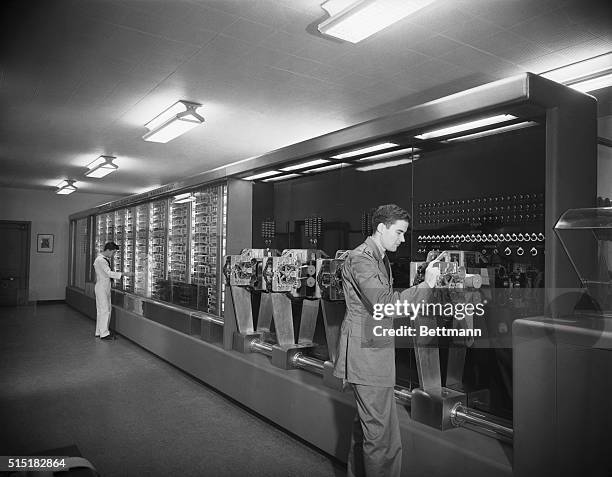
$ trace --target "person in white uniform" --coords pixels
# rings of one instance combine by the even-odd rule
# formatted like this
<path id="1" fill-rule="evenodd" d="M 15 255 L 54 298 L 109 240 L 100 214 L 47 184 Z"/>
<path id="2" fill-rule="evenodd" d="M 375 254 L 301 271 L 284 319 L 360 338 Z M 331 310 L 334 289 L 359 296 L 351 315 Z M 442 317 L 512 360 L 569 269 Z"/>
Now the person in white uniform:
<path id="1" fill-rule="evenodd" d="M 109 326 L 111 314 L 111 279 L 119 279 L 123 276 L 129 276 L 132 274 L 113 271 L 111 267 L 112 260 L 119 247 L 115 242 L 109 242 L 105 244 L 103 252 L 98 255 L 94 261 L 95 279 L 95 287 L 96 309 L 97 313 L 96 320 L 96 327 L 95 336 L 105 340 L 113 339 L 113 335 L 109 332 Z"/>

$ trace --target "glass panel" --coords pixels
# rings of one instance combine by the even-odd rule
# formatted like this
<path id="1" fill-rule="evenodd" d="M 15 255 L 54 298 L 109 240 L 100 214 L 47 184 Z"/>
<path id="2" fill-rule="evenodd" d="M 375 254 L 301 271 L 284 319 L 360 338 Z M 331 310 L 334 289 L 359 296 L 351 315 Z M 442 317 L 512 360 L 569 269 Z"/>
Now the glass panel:
<path id="1" fill-rule="evenodd" d="M 151 296 L 149 285 L 149 275 L 148 271 L 149 263 L 149 208 L 149 204 L 143 204 L 135 207 L 135 261 L 134 292 L 138 295 L 149 297 Z"/>
<path id="2" fill-rule="evenodd" d="M 149 280 L 151 292 L 151 297 L 164 301 L 171 301 L 171 293 L 170 284 L 167 278 L 167 235 L 168 213 L 168 199 L 161 199 L 150 204 L 149 237 Z"/>
<path id="3" fill-rule="evenodd" d="M 221 301 L 220 264 L 219 255 L 224 245 L 225 236 L 224 197 L 224 186 L 214 186 L 200 189 L 194 192 L 195 200 L 192 204 L 192 244 L 190 252 L 191 271 L 191 283 L 197 287 L 197 298 L 196 305 L 197 309 L 219 316 L 221 315 Z"/>
<path id="4" fill-rule="evenodd" d="M 171 301 L 176 304 L 187 307 L 193 308 L 197 308 L 197 287 L 191 284 L 191 277 L 189 273 L 189 264 L 190 260 L 189 245 L 189 237 L 191 229 L 191 215 L 192 202 L 177 202 L 177 199 L 170 199 L 170 216 L 168 236 L 168 272 L 171 288 Z"/>
<path id="5" fill-rule="evenodd" d="M 222 211 L 221 234 L 221 249 L 219 255 L 220 259 L 218 265 L 217 274 L 220 285 L 218 288 L 221 300 L 221 311 L 220 316 L 223 317 L 225 309 L 225 281 L 223 277 L 222 267 L 224 262 L 223 261 L 227 253 L 227 186 L 225 183 L 222 187 Z"/>
<path id="6" fill-rule="evenodd" d="M 95 219 L 95 245 L 98 253 L 103 250 L 104 244 L 109 241 L 115 241 L 121 248 L 115 256 L 115 269 L 134 273 L 134 277 L 124 277 L 113 286 L 135 294 L 222 316 L 224 299 L 224 285 L 221 279 L 221 260 L 217 257 L 225 251 L 226 241 L 227 185 L 200 188 L 192 192 L 193 201 L 183 202 L 174 198 L 159 200 L 129 208 L 98 215 Z M 87 222 L 85 218 L 80 224 L 86 234 Z"/>
<path id="7" fill-rule="evenodd" d="M 561 242 L 582 284 L 587 290 L 597 311 L 602 311 L 606 314 L 612 314 L 612 208 L 591 208 L 587 209 L 570 209 L 559 220 L 555 227 L 555 231 Z"/>
<path id="8" fill-rule="evenodd" d="M 85 289 L 85 285 L 87 262 L 86 264 L 88 242 L 87 225 L 87 218 L 83 218 L 75 221 L 75 228 L 74 261 L 74 269 L 75 273 L 72 285 L 81 289 Z"/>
<path id="9" fill-rule="evenodd" d="M 412 236 L 412 276 L 416 276 L 416 267 L 426 260 L 429 252 L 448 251 L 451 262 L 434 296 L 434 302 L 450 306 L 451 313 L 432 313 L 424 318 L 429 328 L 444 329 L 444 333 L 437 333 L 431 340 L 439 347 L 440 369 L 442 384 L 467 393 L 469 405 L 510 420 L 512 416 L 512 322 L 518 318 L 542 315 L 544 310 L 544 258 L 546 235 L 544 220 L 545 154 L 545 137 L 543 125 L 530 128 L 462 141 L 433 140 L 417 145 L 422 149 L 419 160 L 414 162 L 414 226 Z M 404 382 L 409 386 L 421 385 L 422 381 L 414 362 L 414 350 L 398 350 L 398 383 Z M 450 330 L 468 329 L 476 331 L 476 338 L 455 338 L 444 334 Z M 478 304 L 483 311 L 466 319 L 463 311 Z M 473 289 L 473 276 L 481 281 L 481 285 Z"/>
<path id="10" fill-rule="evenodd" d="M 119 210 L 112 213 L 114 225 L 114 235 L 113 240 L 119 247 L 113 258 L 113 269 L 119 271 L 123 270 L 125 247 L 124 222 L 125 218 L 125 209 Z M 113 288 L 119 289 L 123 289 L 124 277 L 113 280 Z"/>
<path id="11" fill-rule="evenodd" d="M 123 265 L 122 269 L 124 273 L 134 273 L 134 268 L 135 264 L 134 257 L 134 230 L 133 209 L 129 208 L 124 210 L 124 237 L 121 244 L 123 256 Z M 123 276 L 124 290 L 130 292 L 134 292 L 134 276 Z"/>

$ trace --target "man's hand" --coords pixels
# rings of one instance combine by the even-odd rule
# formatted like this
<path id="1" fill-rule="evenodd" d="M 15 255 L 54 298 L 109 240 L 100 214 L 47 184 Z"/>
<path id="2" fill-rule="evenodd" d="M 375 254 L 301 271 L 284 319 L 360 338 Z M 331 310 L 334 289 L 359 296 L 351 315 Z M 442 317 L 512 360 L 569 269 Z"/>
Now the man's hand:
<path id="1" fill-rule="evenodd" d="M 438 277 L 440 276 L 440 270 L 437 264 L 446 256 L 446 252 L 442 252 L 439 256 L 430 262 L 425 271 L 424 281 L 428 284 L 430 288 L 434 288 L 436 286 Z"/>

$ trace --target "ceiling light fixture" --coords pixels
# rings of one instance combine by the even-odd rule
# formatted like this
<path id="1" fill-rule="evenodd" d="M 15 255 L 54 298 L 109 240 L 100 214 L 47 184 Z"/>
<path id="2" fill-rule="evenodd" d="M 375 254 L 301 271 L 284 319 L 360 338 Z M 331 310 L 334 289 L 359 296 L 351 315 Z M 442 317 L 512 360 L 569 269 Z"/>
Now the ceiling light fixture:
<path id="1" fill-rule="evenodd" d="M 353 43 L 356 43 L 384 29 L 411 14 L 431 4 L 435 0 L 328 0 L 320 6 L 329 14 L 329 18 L 318 25 L 318 30 L 323 34 Z"/>
<path id="2" fill-rule="evenodd" d="M 281 174 L 281 171 L 273 170 L 272 171 L 268 171 L 261 173 L 260 173 L 243 178 L 243 180 L 250 181 L 261 179 L 272 176 Z"/>
<path id="3" fill-rule="evenodd" d="M 581 92 L 588 92 L 612 85 L 612 53 L 606 53 L 601 55 L 560 67 L 541 73 L 540 76 L 566 85 Z"/>
<path id="4" fill-rule="evenodd" d="M 581 81 L 574 83 L 568 84 L 569 87 L 578 91 L 585 92 L 589 92 L 604 88 L 612 85 L 612 72 L 605 75 L 596 77 L 586 80 Z"/>
<path id="5" fill-rule="evenodd" d="M 302 175 L 300 174 L 293 173 L 291 174 L 287 174 L 280 176 L 273 177 L 266 179 L 263 180 L 263 182 L 270 182 L 279 181 L 292 178 L 299 177 Z"/>
<path id="6" fill-rule="evenodd" d="M 106 156 L 102 155 L 95 160 L 90 163 L 87 167 L 89 170 L 85 174 L 86 177 L 97 178 L 101 178 L 117 170 L 119 167 L 112 162 L 117 157 L 111 156 Z"/>
<path id="7" fill-rule="evenodd" d="M 205 119 L 196 111 L 202 104 L 181 100 L 168 108 L 144 125 L 150 131 L 143 136 L 144 141 L 166 143 L 173 139 L 203 123 Z"/>
<path id="8" fill-rule="evenodd" d="M 334 159 L 343 159 L 369 153 L 370 152 L 374 152 L 380 150 L 386 149 L 397 146 L 399 145 L 395 143 L 387 142 L 371 146 L 350 151 L 333 156 L 330 156 Z"/>
<path id="9" fill-rule="evenodd" d="M 387 168 L 394 167 L 411 163 L 418 158 L 418 154 L 412 158 L 399 159 L 390 161 L 380 162 L 375 163 L 356 167 L 356 171 L 365 172 L 374 170 L 378 170 Z"/>
<path id="10" fill-rule="evenodd" d="M 57 187 L 56 194 L 63 195 L 67 195 L 72 193 L 76 191 L 77 189 L 78 188 L 74 186 L 75 180 L 70 179 L 66 179 L 59 183 L 56 187 Z"/>
<path id="11" fill-rule="evenodd" d="M 415 138 L 424 140 L 453 134 L 490 125 L 517 119 L 514 115 L 504 114 L 485 118 L 435 130 L 415 136 Z"/>
<path id="12" fill-rule="evenodd" d="M 471 134 L 450 138 L 441 142 L 447 143 L 467 141 L 484 137 L 498 134 L 503 133 L 509 131 L 522 129 L 534 126 L 539 123 L 532 121 L 523 122 L 483 131 Z"/>
<path id="13" fill-rule="evenodd" d="M 326 171 L 342 168 L 351 165 L 348 163 L 335 163 L 333 164 L 303 171 L 305 173 L 321 172 Z"/>
<path id="14" fill-rule="evenodd" d="M 282 171 L 287 172 L 291 171 L 305 168 L 310 167 L 312 167 L 330 162 L 329 160 L 323 159 L 316 159 L 310 161 L 292 165 L 279 169 Z"/>
<path id="15" fill-rule="evenodd" d="M 373 155 L 358 159 L 358 161 L 375 161 L 391 157 L 395 157 L 401 155 L 414 153 L 420 150 L 419 148 L 410 147 L 397 150 L 379 154 Z"/>

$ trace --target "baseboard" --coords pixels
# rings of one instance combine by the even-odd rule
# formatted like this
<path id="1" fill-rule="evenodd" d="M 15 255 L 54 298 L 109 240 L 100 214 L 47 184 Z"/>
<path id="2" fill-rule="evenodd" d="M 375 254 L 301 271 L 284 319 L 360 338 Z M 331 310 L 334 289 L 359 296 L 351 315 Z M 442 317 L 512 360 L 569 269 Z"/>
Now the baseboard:
<path id="1" fill-rule="evenodd" d="M 66 300 L 65 299 L 62 299 L 58 300 L 41 300 L 31 301 L 27 303 L 30 305 L 36 305 L 40 306 L 45 305 L 49 305 L 66 304 Z"/>

